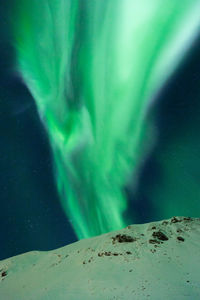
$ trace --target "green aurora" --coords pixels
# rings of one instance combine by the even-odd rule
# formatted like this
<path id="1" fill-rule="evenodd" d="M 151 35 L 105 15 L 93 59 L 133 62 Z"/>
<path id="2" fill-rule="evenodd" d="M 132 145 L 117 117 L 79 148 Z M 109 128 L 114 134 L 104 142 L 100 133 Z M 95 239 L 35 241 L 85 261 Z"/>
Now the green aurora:
<path id="1" fill-rule="evenodd" d="M 129 183 L 130 177 L 136 179 L 140 163 L 153 147 L 156 135 L 154 131 L 153 120 L 148 118 L 148 112 L 157 94 L 179 65 L 196 36 L 200 22 L 200 0 L 185 0 L 179 1 L 161 0 L 45 0 L 18 0 L 15 31 L 18 69 L 22 75 L 34 98 L 41 118 L 49 136 L 55 167 L 55 176 L 62 205 L 78 237 L 83 238 L 122 228 L 132 222 L 126 215 L 127 203 L 123 188 Z"/>

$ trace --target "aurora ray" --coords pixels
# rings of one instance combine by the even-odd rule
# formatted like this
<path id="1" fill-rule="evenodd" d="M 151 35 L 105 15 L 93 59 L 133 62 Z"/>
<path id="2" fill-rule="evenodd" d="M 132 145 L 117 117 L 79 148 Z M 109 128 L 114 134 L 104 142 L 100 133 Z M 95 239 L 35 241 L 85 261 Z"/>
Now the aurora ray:
<path id="1" fill-rule="evenodd" d="M 67 215 L 71 220 L 78 238 L 88 237 L 124 227 L 129 221 L 122 216 L 127 208 L 127 201 L 122 189 L 128 182 L 131 174 L 136 175 L 140 160 L 148 151 L 151 146 L 146 141 L 147 135 L 153 135 L 150 123 L 147 119 L 147 112 L 157 93 L 181 61 L 195 37 L 200 23 L 200 2 L 196 0 L 173 1 L 169 0 L 87 0 L 48 0 L 19 0 L 17 6 L 15 35 L 18 69 L 22 75 L 34 98 L 41 118 L 47 131 L 52 149 L 55 168 L 55 176 L 62 205 Z"/>

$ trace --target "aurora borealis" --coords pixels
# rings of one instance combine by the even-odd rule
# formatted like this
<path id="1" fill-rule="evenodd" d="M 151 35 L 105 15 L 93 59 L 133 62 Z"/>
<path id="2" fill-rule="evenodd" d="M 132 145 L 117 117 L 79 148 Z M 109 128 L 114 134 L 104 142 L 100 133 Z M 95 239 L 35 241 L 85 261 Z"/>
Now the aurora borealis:
<path id="1" fill-rule="evenodd" d="M 153 124 L 147 120 L 148 110 L 156 95 L 180 62 L 189 46 L 195 37 L 199 24 L 199 15 L 200 5 L 198 1 L 168 2 L 163 10 L 161 0 L 143 1 L 112 1 L 44 1 L 21 1 L 18 13 L 16 37 L 17 58 L 19 69 L 36 102 L 39 113 L 47 131 L 53 152 L 55 167 L 55 176 L 62 204 L 79 238 L 88 237 L 124 227 L 131 219 L 123 219 L 123 213 L 128 206 L 122 189 L 128 184 L 130 175 L 136 173 L 141 160 L 153 146 L 154 140 Z"/>
<path id="2" fill-rule="evenodd" d="M 10 16 L 3 25 L 0 34 L 11 43 L 12 54 L 6 58 L 8 65 L 2 66 L 1 85 L 1 127 L 2 143 L 0 156 L 2 203 L 1 224 L 10 234 L 0 236 L 2 242 L 13 239 L 21 250 L 25 244 L 25 249 L 47 249 L 67 243 L 71 236 L 67 236 L 65 217 L 79 238 L 88 237 L 121 228 L 130 224 L 162 219 L 177 215 L 199 216 L 200 205 L 198 176 L 200 164 L 199 153 L 199 136 L 200 116 L 199 96 L 200 70 L 199 47 L 200 3 L 196 0 L 173 1 L 150 0 L 73 0 L 37 1 L 17 0 L 7 8 Z M 60 202 L 66 217 L 57 212 Z M 17 248 L 11 251 L 8 245 L 8 252 L 14 254 L 22 251 Z M 8 37 L 3 31 L 9 23 L 10 31 Z M 23 235 L 23 231 L 28 225 L 27 236 Z M 13 81 L 18 88 L 12 90 Z M 21 242 L 13 237 L 23 237 Z"/>

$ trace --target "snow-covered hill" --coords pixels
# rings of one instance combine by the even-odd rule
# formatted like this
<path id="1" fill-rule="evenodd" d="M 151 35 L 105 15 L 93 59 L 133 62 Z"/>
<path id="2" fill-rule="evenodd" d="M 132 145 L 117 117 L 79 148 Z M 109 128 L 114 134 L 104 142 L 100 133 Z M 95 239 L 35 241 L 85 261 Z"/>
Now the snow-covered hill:
<path id="1" fill-rule="evenodd" d="M 51 251 L 45 252 L 34 251 L 10 258 L 0 262 L 0 300 L 115 300 L 143 300 L 147 299 L 156 300 L 185 300 L 200 300 L 200 219 L 195 219 L 184 217 L 173 217 L 172 219 L 139 225 L 131 225 L 124 229 L 74 243 L 65 247 Z"/>

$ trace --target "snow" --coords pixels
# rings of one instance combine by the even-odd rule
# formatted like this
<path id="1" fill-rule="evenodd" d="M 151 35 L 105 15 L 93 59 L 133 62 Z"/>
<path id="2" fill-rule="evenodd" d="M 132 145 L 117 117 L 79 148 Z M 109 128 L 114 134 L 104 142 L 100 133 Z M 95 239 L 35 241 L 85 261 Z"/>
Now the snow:
<path id="1" fill-rule="evenodd" d="M 174 217 L 168 220 L 130 226 L 119 231 L 110 232 L 106 234 L 89 239 L 85 239 L 67 246 L 51 251 L 45 252 L 33 251 L 4 260 L 0 262 L 0 299 L 5 300 L 112 300 L 143 300 L 147 299 L 158 300 L 164 299 L 180 300 L 184 299 L 193 300 L 200 299 L 200 218 Z"/>

